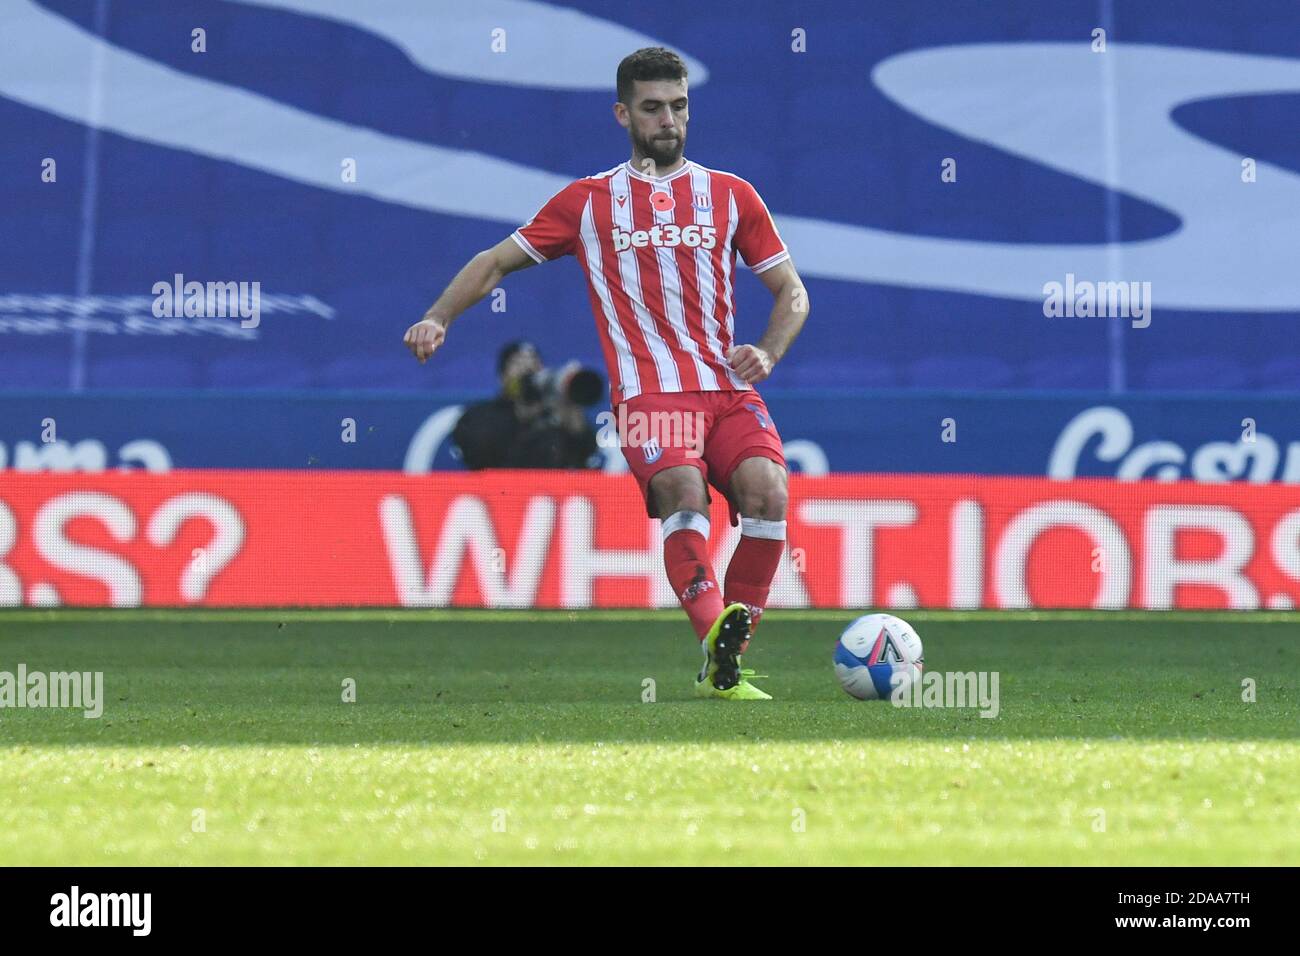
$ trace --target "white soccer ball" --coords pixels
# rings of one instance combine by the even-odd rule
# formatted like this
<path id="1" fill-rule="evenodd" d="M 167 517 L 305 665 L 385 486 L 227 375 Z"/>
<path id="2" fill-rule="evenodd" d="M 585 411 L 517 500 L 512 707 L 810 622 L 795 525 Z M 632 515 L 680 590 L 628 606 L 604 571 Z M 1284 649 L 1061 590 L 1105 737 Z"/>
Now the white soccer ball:
<path id="1" fill-rule="evenodd" d="M 923 650 L 921 640 L 911 625 L 899 618 L 888 614 L 872 614 L 855 619 L 842 633 L 835 647 L 834 665 L 837 676 L 843 688 L 849 695 L 862 700 L 887 699 L 897 690 L 904 690 L 920 678 L 923 668 Z"/>

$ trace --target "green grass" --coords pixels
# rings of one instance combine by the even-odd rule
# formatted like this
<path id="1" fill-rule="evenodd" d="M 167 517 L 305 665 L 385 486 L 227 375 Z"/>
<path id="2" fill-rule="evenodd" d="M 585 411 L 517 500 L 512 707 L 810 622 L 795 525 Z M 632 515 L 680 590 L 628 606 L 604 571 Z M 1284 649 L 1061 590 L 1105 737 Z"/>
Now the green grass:
<path id="1" fill-rule="evenodd" d="M 1292 615 L 909 614 L 924 639 L 929 670 L 1000 672 L 1000 714 L 987 720 L 975 710 L 918 710 L 852 701 L 838 689 L 828 659 L 843 614 L 772 612 L 747 657 L 777 701 L 746 705 L 694 700 L 689 693 L 699 651 L 678 613 L 605 613 L 0 612 L 0 669 L 104 671 L 106 706 L 99 720 L 59 710 L 0 709 L 0 864 L 845 863 L 1156 865 L 1300 863 L 1300 634 Z M 341 701 L 343 679 L 356 680 L 357 703 Z M 1242 679 L 1255 680 L 1257 702 L 1242 702 Z M 644 679 L 656 681 L 656 702 L 642 703 Z"/>

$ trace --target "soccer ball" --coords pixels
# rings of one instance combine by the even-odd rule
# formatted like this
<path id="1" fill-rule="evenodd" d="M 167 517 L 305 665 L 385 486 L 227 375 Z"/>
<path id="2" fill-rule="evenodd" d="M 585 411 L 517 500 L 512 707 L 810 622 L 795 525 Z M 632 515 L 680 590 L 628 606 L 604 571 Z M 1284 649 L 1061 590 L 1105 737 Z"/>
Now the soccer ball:
<path id="1" fill-rule="evenodd" d="M 889 699 L 896 689 L 908 687 L 921 676 L 923 665 L 923 652 L 921 640 L 911 625 L 897 617 L 886 614 L 871 614 L 856 619 L 844 630 L 835 646 L 834 665 L 837 676 L 843 688 L 849 695 L 862 700 Z"/>

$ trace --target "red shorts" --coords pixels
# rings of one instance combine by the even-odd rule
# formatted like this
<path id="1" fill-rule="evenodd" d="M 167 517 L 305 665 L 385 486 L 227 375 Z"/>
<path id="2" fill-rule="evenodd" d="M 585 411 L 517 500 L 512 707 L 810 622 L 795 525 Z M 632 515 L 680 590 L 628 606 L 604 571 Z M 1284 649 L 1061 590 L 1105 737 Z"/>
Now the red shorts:
<path id="1" fill-rule="evenodd" d="M 696 467 L 706 482 L 724 495 L 730 503 L 731 524 L 737 524 L 738 513 L 729 493 L 730 478 L 736 467 L 748 457 L 766 458 L 785 468 L 782 442 L 763 400 L 755 390 L 741 391 L 704 391 L 643 394 L 613 406 L 622 450 L 646 501 L 647 513 L 655 518 L 648 488 L 651 477 L 664 469 L 685 465 Z"/>

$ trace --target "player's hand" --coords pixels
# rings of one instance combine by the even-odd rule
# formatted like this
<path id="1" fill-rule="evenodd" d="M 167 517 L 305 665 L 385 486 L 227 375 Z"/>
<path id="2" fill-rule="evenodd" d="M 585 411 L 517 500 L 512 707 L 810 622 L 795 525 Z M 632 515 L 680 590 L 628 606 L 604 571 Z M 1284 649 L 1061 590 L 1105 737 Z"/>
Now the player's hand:
<path id="1" fill-rule="evenodd" d="M 414 355 L 423 365 L 427 360 L 445 340 L 446 328 L 440 323 L 432 319 L 423 319 L 410 327 L 404 337 L 404 343 Z"/>
<path id="2" fill-rule="evenodd" d="M 729 364 L 747 384 L 755 384 L 764 380 L 770 375 L 774 363 L 769 353 L 755 346 L 747 344 L 731 348 L 728 354 Z"/>

